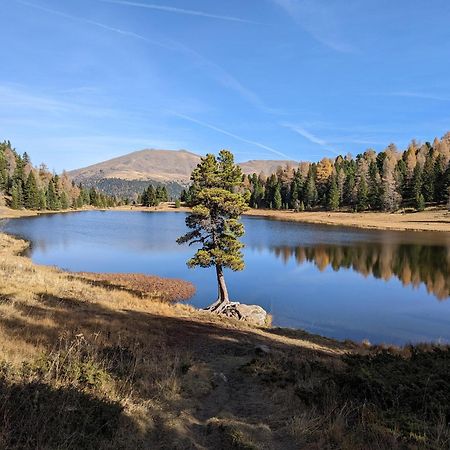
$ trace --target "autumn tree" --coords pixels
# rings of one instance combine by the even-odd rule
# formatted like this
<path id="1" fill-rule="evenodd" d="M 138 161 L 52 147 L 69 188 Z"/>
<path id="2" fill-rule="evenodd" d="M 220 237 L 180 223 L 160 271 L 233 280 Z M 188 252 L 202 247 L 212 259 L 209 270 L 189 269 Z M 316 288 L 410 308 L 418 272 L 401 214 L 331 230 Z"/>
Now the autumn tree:
<path id="1" fill-rule="evenodd" d="M 186 224 L 190 231 L 176 240 L 179 244 L 200 245 L 193 257 L 188 260 L 187 264 L 189 268 L 198 267 L 206 268 L 215 266 L 218 289 L 217 301 L 207 309 L 218 313 L 222 312 L 231 305 L 224 275 L 224 269 L 228 268 L 234 271 L 241 271 L 244 267 L 242 250 L 243 246 L 239 239 L 244 235 L 244 227 L 240 220 L 240 216 L 246 208 L 246 200 L 240 191 L 243 179 L 241 169 L 235 165 L 232 153 L 223 149 L 216 158 L 212 153 L 205 156 L 193 171 L 191 177 L 194 187 L 193 205 L 192 212 L 186 217 Z"/>

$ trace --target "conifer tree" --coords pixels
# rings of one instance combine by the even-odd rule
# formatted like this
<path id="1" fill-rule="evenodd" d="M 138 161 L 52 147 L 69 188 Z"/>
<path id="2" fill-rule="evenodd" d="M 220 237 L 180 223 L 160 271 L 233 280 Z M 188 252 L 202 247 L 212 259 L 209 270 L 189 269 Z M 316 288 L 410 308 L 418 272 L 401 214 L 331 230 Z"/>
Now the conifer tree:
<path id="1" fill-rule="evenodd" d="M 336 178 L 336 176 L 332 176 L 330 183 L 328 194 L 327 205 L 329 210 L 334 211 L 338 209 L 339 209 L 340 196 L 339 193 Z"/>
<path id="2" fill-rule="evenodd" d="M 49 210 L 53 210 L 54 211 L 59 210 L 61 206 L 57 194 L 55 186 L 55 181 L 53 177 L 49 182 L 48 184 L 47 195 L 46 203 Z"/>
<path id="3" fill-rule="evenodd" d="M 358 186 L 357 195 L 357 207 L 358 211 L 363 211 L 367 210 L 369 203 L 369 197 L 367 185 L 365 179 L 366 178 L 362 178 Z"/>
<path id="4" fill-rule="evenodd" d="M 22 190 L 20 182 L 16 181 L 14 181 L 12 186 L 11 193 L 11 198 L 10 207 L 13 209 L 19 209 L 23 207 L 23 201 Z"/>
<path id="5" fill-rule="evenodd" d="M 30 171 L 29 175 L 28 175 L 24 191 L 24 204 L 25 208 L 30 209 L 39 209 L 39 193 L 36 180 L 33 171 Z"/>
<path id="6" fill-rule="evenodd" d="M 190 231 L 176 241 L 180 244 L 189 243 L 190 245 L 196 243 L 202 245 L 187 263 L 189 267 L 215 267 L 218 287 L 218 297 L 216 302 L 209 307 L 211 311 L 222 312 L 231 304 L 223 272 L 226 267 L 235 271 L 244 269 L 243 255 L 241 251 L 243 245 L 239 239 L 244 235 L 244 228 L 239 219 L 246 206 L 245 197 L 239 192 L 242 185 L 242 173 L 239 167 L 235 165 L 232 153 L 226 150 L 222 150 L 217 158 L 210 154 L 204 157 L 193 172 L 191 179 L 196 186 L 193 199 L 194 205 L 192 212 L 186 219 L 186 224 Z"/>
<path id="7" fill-rule="evenodd" d="M 281 194 L 280 183 L 277 183 L 274 190 L 273 203 L 273 208 L 277 210 L 280 210 L 282 207 L 282 198 Z"/>
<path id="8" fill-rule="evenodd" d="M 314 169 L 313 165 L 311 165 L 307 178 L 305 186 L 304 201 L 306 208 L 310 209 L 314 207 L 317 203 L 318 199 L 318 192 L 316 186 L 315 180 Z"/>

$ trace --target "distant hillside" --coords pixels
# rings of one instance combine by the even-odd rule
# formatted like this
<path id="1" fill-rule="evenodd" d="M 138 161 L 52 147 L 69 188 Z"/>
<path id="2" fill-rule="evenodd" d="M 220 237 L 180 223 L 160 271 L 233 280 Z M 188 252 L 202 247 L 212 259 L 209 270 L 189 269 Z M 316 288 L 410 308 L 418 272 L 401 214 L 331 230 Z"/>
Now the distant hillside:
<path id="1" fill-rule="evenodd" d="M 111 195 L 115 195 L 131 197 L 139 193 L 152 182 L 156 185 L 165 185 L 168 190 L 170 196 L 178 196 L 182 189 L 188 185 L 192 171 L 200 161 L 201 156 L 185 150 L 168 150 L 145 149 L 83 168 L 68 172 L 69 176 L 77 183 L 82 183 L 87 187 L 95 187 Z M 253 160 L 239 164 L 245 174 L 259 173 L 263 172 L 267 175 L 276 172 L 277 168 L 288 164 L 294 166 L 298 165 L 295 161 Z"/>
<path id="2" fill-rule="evenodd" d="M 94 179 L 98 180 L 103 179 L 140 180 L 151 180 L 165 182 L 176 182 L 187 183 L 193 168 L 197 165 L 200 160 L 200 156 L 184 150 L 173 151 L 167 150 L 145 149 L 80 169 L 69 172 L 69 175 L 76 181 L 82 182 Z"/>

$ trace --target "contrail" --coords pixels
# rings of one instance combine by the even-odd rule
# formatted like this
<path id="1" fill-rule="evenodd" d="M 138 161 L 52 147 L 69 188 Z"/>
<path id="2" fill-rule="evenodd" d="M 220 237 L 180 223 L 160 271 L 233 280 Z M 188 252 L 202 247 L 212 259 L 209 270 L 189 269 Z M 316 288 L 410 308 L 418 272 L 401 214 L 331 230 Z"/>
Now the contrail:
<path id="1" fill-rule="evenodd" d="M 218 132 L 231 137 L 242 142 L 253 145 L 266 150 L 277 155 L 289 159 L 291 158 L 289 156 L 271 147 L 265 145 L 261 143 L 255 141 L 249 140 L 237 135 L 215 126 L 183 114 L 171 111 L 170 113 L 175 116 Z"/>
<path id="2" fill-rule="evenodd" d="M 18 3 L 33 8 L 52 14 L 98 27 L 103 29 L 109 31 L 129 37 L 143 41 L 147 43 L 171 50 L 177 50 L 175 43 L 167 43 L 151 39 L 136 33 L 107 25 L 100 22 L 95 21 L 81 17 L 65 13 L 61 11 L 48 8 L 28 2 L 24 0 L 13 0 Z"/>
<path id="3" fill-rule="evenodd" d="M 171 13 L 189 15 L 222 20 L 229 21 L 252 24 L 258 24 L 256 22 L 249 20 L 231 16 L 227 16 L 214 14 L 202 11 L 186 9 L 182 8 L 167 6 L 155 4 L 150 4 L 137 2 L 133 2 L 120 0 L 99 0 L 106 3 L 108 3 L 145 8 L 150 9 Z"/>
<path id="4" fill-rule="evenodd" d="M 309 132 L 302 127 L 297 125 L 287 124 L 289 123 L 287 123 L 280 124 L 285 127 L 290 129 L 303 137 L 309 141 L 320 146 L 326 150 L 336 155 L 339 154 L 327 146 L 328 144 L 326 141 L 319 137 Z"/>
<path id="5" fill-rule="evenodd" d="M 273 114 L 279 114 L 279 111 L 266 106 L 260 98 L 253 92 L 244 86 L 221 66 L 208 59 L 193 49 L 181 43 L 169 39 L 161 40 L 150 39 L 142 35 L 129 31 L 107 25 L 103 23 L 65 13 L 61 11 L 48 8 L 23 0 L 13 0 L 23 5 L 65 18 L 94 26 L 126 37 L 133 38 L 152 45 L 172 51 L 179 52 L 187 56 L 192 58 L 209 69 L 209 75 L 223 86 L 234 91 L 255 107 L 266 113 Z"/>

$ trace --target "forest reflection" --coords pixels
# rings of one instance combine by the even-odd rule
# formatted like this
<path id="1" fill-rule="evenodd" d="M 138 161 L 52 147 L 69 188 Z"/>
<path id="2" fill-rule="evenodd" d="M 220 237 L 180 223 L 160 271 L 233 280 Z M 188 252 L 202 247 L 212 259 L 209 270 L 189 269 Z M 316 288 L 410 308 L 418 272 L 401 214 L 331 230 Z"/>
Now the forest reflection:
<path id="1" fill-rule="evenodd" d="M 322 272 L 329 266 L 336 271 L 343 269 L 352 269 L 366 277 L 370 275 L 378 279 L 388 280 L 394 277 L 398 278 L 404 286 L 410 286 L 418 287 L 423 283 L 428 292 L 440 300 L 447 300 L 450 295 L 450 247 L 413 244 L 402 244 L 388 242 L 384 243 L 366 243 L 347 245 L 324 244 L 313 246 L 279 246 L 271 247 L 271 251 L 286 263 L 294 258 L 298 265 L 311 261 Z"/>

